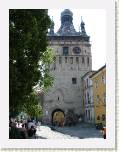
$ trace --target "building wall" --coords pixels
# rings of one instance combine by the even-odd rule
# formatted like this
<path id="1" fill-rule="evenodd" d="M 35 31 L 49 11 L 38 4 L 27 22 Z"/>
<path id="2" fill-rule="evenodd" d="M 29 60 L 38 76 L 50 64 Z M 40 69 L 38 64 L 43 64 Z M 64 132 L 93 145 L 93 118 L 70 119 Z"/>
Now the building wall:
<path id="1" fill-rule="evenodd" d="M 56 57 L 55 63 L 53 63 L 50 67 L 51 72 L 54 78 L 54 84 L 45 95 L 44 99 L 43 108 L 43 115 L 44 113 L 43 120 L 45 122 L 51 122 L 52 116 L 52 112 L 57 109 L 61 109 L 65 113 L 69 110 L 67 109 L 72 109 L 77 115 L 83 114 L 83 94 L 82 90 L 83 90 L 81 78 L 84 74 L 92 69 L 92 65 L 91 48 L 89 42 L 81 42 L 77 40 L 78 41 L 73 41 L 73 37 L 72 40 L 68 41 L 69 40 L 53 40 L 49 42 L 49 46 L 54 50 Z M 74 47 L 80 47 L 81 51 L 79 54 L 74 54 L 72 50 L 73 50 Z M 69 53 L 66 55 L 63 54 L 63 47 L 69 47 Z M 76 78 L 76 84 L 72 84 L 72 78 Z M 89 63 L 88 65 L 87 58 L 89 58 Z M 73 57 L 73 61 L 72 63 L 72 59 Z M 77 60 L 76 58 L 78 58 L 78 62 Z M 82 61 L 83 59 L 84 57 L 84 61 Z"/>
<path id="2" fill-rule="evenodd" d="M 92 75 L 93 87 L 93 97 L 94 101 L 95 117 L 95 121 L 96 125 L 98 123 L 102 123 L 104 126 L 106 123 L 106 68 L 104 67 L 103 69 L 98 72 L 93 76 Z"/>
<path id="3" fill-rule="evenodd" d="M 83 82 L 84 90 L 83 88 L 84 92 L 83 90 L 84 94 L 83 96 L 84 98 L 84 112 L 85 116 L 84 114 L 85 118 L 84 116 L 85 119 L 85 122 L 92 123 L 96 122 L 95 121 L 94 118 L 95 120 L 94 109 L 93 95 L 93 91 L 92 80 L 88 77 L 94 72 L 91 71 L 87 73 L 83 78 Z"/>

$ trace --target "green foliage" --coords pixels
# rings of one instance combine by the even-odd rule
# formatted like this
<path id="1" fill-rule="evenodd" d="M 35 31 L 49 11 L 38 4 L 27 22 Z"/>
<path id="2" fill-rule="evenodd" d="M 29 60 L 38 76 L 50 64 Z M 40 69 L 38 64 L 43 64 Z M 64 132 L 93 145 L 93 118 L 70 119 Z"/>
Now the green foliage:
<path id="1" fill-rule="evenodd" d="M 40 65 L 40 69 L 42 69 L 42 78 L 39 82 L 40 86 L 42 86 L 44 89 L 45 90 L 47 91 L 49 87 L 53 85 L 53 81 L 54 79 L 51 74 L 50 71 L 49 65 L 52 63 L 53 63 L 54 59 L 54 55 L 55 57 L 53 50 L 54 49 L 48 48 L 47 49 L 43 54 L 42 61 L 41 59 Z"/>
<path id="2" fill-rule="evenodd" d="M 48 63 L 48 65 L 52 63 L 54 59 L 55 54 L 54 53 L 52 48 L 47 48 L 47 49 L 43 54 L 42 60 L 44 64 L 45 62 L 46 66 Z"/>
<path id="3" fill-rule="evenodd" d="M 11 9 L 9 12 L 9 105 L 10 115 L 13 116 L 17 115 L 23 109 L 25 104 L 29 103 L 30 104 L 29 97 L 33 91 L 33 86 L 37 85 L 38 81 L 42 83 L 44 87 L 46 87 L 52 84 L 52 78 L 47 68 L 48 63 L 50 63 L 52 56 L 50 59 L 50 51 L 46 51 L 47 49 L 47 33 L 48 29 L 50 26 L 51 22 L 49 17 L 47 14 L 47 10 L 42 9 L 40 10 L 35 9 L 33 10 L 29 9 L 25 10 L 21 9 Z M 43 69 L 39 66 L 40 61 L 44 64 Z M 38 108 L 33 106 L 33 107 L 35 108 L 33 109 Z"/>
<path id="4" fill-rule="evenodd" d="M 20 132 L 21 131 L 17 128 L 13 127 L 11 127 L 9 131 L 9 138 L 12 139 L 21 139 L 22 138 Z"/>
<path id="5" fill-rule="evenodd" d="M 27 97 L 27 101 L 24 105 L 24 112 L 26 112 L 30 117 L 34 117 L 35 115 L 36 118 L 40 118 L 42 115 L 42 108 L 40 104 L 39 100 L 36 93 L 34 92 L 33 92 Z"/>

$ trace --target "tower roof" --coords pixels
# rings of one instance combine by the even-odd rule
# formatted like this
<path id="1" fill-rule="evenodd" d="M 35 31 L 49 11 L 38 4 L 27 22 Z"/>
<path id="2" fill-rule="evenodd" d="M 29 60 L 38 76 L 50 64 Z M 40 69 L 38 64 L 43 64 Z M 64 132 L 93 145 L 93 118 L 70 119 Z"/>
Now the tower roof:
<path id="1" fill-rule="evenodd" d="M 68 9 L 65 9 L 61 14 L 61 18 L 66 15 L 68 15 L 72 17 L 73 17 L 73 13 Z"/>
<path id="2" fill-rule="evenodd" d="M 77 33 L 75 29 L 72 20 L 73 22 L 73 14 L 69 9 L 65 9 L 61 14 L 61 25 L 57 33 L 57 35 L 64 36 L 78 35 L 77 34 Z"/>
<path id="3" fill-rule="evenodd" d="M 65 9 L 65 10 L 61 12 L 61 25 L 59 29 L 56 33 L 51 32 L 50 31 L 49 36 L 56 36 L 54 37 L 59 36 L 57 37 L 62 36 L 67 36 L 65 37 L 69 36 L 73 36 L 77 37 L 78 36 L 82 38 L 87 39 L 89 40 L 89 36 L 87 36 L 85 29 L 85 24 L 82 20 L 81 22 L 81 26 L 80 24 L 81 30 L 81 32 L 79 29 L 79 32 L 76 31 L 73 24 L 73 14 L 71 10 L 67 9 Z"/>

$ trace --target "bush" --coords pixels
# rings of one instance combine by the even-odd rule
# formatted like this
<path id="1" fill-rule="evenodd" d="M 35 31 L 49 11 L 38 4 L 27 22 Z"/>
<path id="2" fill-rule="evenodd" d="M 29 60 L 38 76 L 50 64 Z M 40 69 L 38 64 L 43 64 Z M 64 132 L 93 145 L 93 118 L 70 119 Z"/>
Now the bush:
<path id="1" fill-rule="evenodd" d="M 21 139 L 22 138 L 21 135 L 19 128 L 11 127 L 9 130 L 9 139 Z"/>

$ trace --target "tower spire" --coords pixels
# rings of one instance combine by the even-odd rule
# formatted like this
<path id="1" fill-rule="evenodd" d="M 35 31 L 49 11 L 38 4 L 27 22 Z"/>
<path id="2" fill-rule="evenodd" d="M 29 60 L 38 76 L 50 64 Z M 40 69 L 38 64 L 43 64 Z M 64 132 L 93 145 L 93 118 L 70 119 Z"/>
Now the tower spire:
<path id="1" fill-rule="evenodd" d="M 54 35 L 54 24 L 53 17 L 52 15 L 51 23 L 50 30 L 49 34 L 52 35 Z"/>
<path id="2" fill-rule="evenodd" d="M 86 35 L 85 26 L 85 22 L 84 24 L 83 20 L 81 15 L 81 24 L 80 25 L 81 29 L 81 33 L 82 35 Z"/>

